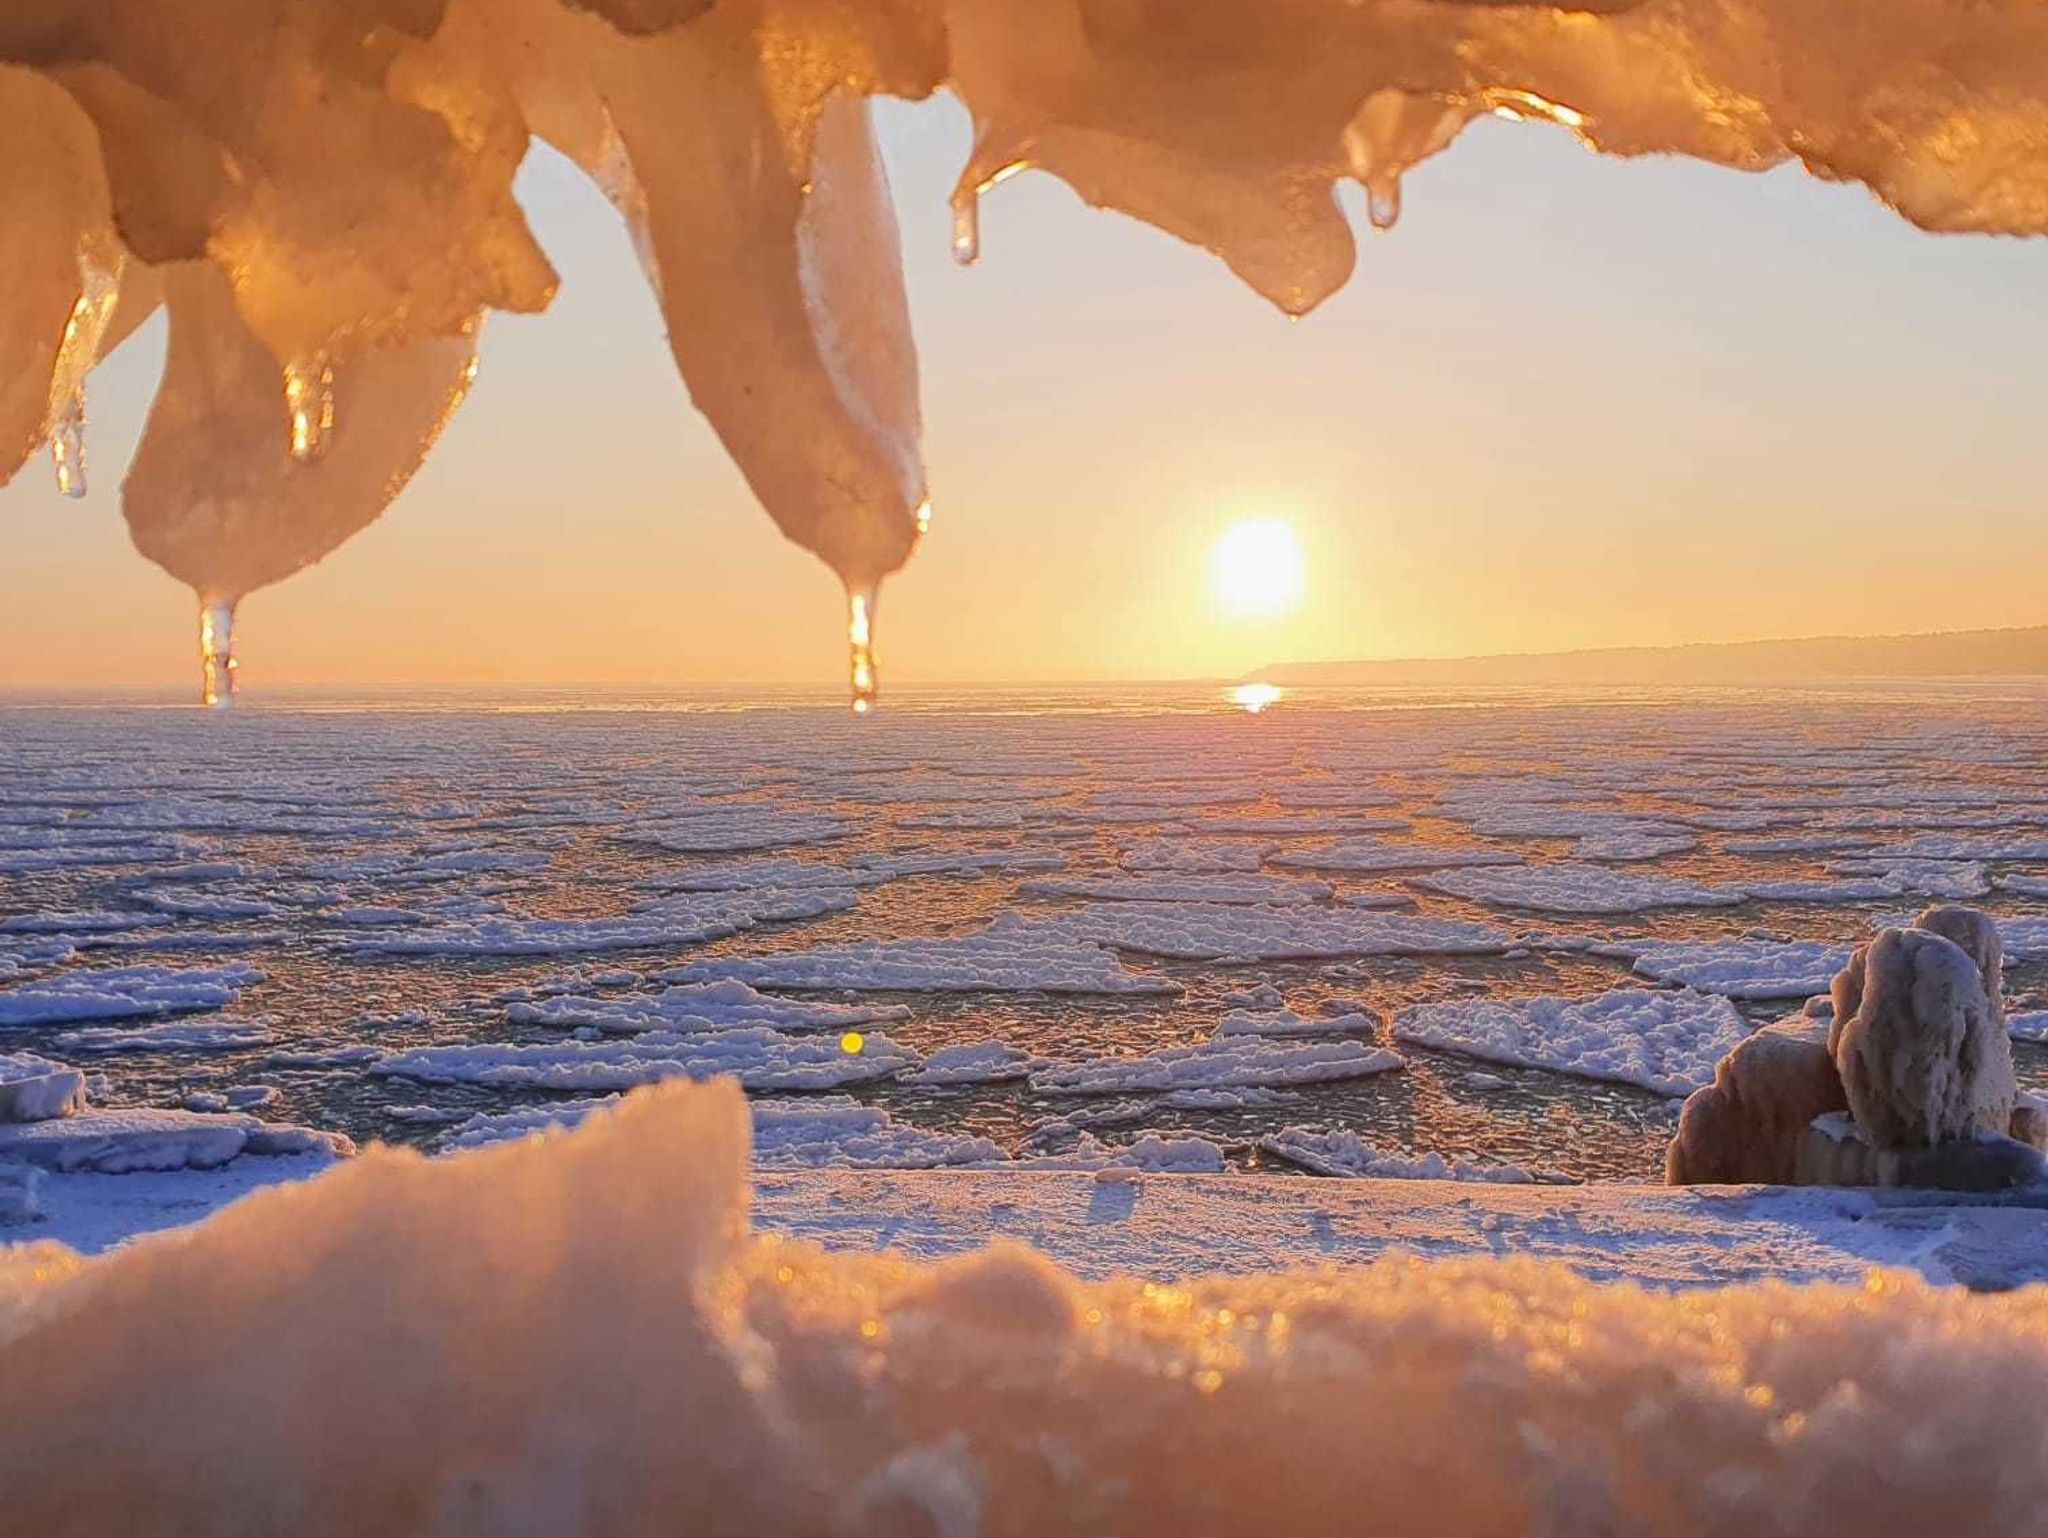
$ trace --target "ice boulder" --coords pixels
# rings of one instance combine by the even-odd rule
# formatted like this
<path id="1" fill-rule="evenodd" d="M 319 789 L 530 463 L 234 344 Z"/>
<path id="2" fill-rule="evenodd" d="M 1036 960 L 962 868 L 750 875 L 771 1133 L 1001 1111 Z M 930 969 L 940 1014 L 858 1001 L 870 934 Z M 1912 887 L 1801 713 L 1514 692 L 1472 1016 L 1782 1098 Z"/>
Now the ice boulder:
<path id="1" fill-rule="evenodd" d="M 0 1053 L 0 1123 L 15 1124 L 59 1119 L 83 1108 L 85 1103 L 85 1075 L 80 1071 L 29 1052 L 10 1055 Z"/>
<path id="2" fill-rule="evenodd" d="M 1825 1041 L 1810 1022 L 1797 1017 L 1753 1033 L 1720 1059 L 1711 1084 L 1693 1093 L 1684 1104 L 1677 1132 L 1667 1152 L 1666 1184 L 1795 1183 L 1802 1138 L 1815 1118 L 1847 1110 L 1845 1093 Z"/>
<path id="3" fill-rule="evenodd" d="M 2011 1123 L 2016 1093 L 2010 1045 L 1978 958 L 1985 954 L 1994 970 L 1998 963 L 1995 931 L 1976 954 L 1930 928 L 1887 930 L 1858 954 L 1837 983 L 1830 1046 L 1856 1125 L 1881 1149 L 1921 1148 L 1986 1132 L 2004 1133 Z M 1947 927 L 1970 938 L 1966 927 L 1946 921 L 1956 910 L 1935 910 Z"/>
<path id="4" fill-rule="evenodd" d="M 1818 1118 L 1802 1130 L 1797 1147 L 1793 1182 L 1806 1185 L 1919 1187 L 1953 1191 L 1992 1192 L 2038 1183 L 2048 1171 L 2048 1162 L 2039 1148 L 2000 1133 L 1981 1133 L 1921 1147 L 1883 1147 L 1876 1143 L 1844 1113 L 1834 1113 Z"/>

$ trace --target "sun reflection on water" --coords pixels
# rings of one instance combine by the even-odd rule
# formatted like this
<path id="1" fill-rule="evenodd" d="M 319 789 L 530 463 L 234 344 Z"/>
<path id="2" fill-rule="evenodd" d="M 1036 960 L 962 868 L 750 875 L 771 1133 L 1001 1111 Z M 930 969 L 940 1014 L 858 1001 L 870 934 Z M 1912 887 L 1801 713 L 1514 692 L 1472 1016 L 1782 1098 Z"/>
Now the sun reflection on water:
<path id="1" fill-rule="evenodd" d="M 1284 689 L 1270 683 L 1252 682 L 1235 686 L 1227 691 L 1228 697 L 1234 705 L 1248 713 L 1258 714 L 1284 698 Z"/>

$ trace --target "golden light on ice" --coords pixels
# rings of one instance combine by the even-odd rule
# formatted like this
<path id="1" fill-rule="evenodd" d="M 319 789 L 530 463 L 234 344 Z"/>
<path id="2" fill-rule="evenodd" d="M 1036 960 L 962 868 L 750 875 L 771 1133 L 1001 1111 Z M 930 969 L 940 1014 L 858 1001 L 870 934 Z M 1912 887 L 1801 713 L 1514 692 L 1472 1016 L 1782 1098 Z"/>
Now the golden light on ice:
<path id="1" fill-rule="evenodd" d="M 1232 526 L 1218 540 L 1211 554 L 1211 589 L 1218 604 L 1228 614 L 1248 618 L 1269 618 L 1289 613 L 1300 605 L 1304 588 L 1304 555 L 1294 528 L 1279 519 L 1248 520 Z"/>
<path id="2" fill-rule="evenodd" d="M 1269 683 L 1253 682 L 1234 686 L 1229 692 L 1230 699 L 1238 707 L 1248 713 L 1257 714 L 1284 698 L 1284 691 L 1279 687 Z"/>

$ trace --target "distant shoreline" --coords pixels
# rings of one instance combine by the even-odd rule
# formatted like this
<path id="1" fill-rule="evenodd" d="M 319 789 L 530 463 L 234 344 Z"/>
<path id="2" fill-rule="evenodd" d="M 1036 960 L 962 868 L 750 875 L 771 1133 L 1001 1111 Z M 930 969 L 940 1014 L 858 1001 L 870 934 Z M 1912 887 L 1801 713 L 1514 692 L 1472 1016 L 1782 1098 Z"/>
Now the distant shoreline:
<path id="1" fill-rule="evenodd" d="M 1420 684 L 1714 684 L 1861 678 L 1865 679 L 2030 677 L 2048 675 L 2048 626 L 1864 637 L 1839 636 L 1649 647 L 1615 647 L 1548 653 L 1503 654 L 1449 658 L 1295 662 L 1269 665 L 1247 676 L 1285 686 Z"/>

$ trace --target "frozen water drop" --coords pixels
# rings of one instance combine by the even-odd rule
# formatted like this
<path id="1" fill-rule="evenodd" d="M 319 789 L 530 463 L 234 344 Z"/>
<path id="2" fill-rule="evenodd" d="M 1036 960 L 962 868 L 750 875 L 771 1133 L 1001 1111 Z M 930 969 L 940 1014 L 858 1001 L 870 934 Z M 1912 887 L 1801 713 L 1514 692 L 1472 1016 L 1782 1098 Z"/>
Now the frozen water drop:
<path id="1" fill-rule="evenodd" d="M 236 696 L 238 664 L 234 654 L 235 603 L 231 602 L 202 602 L 200 614 L 200 649 L 202 669 L 202 706 L 223 710 L 232 706 Z"/>
<path id="2" fill-rule="evenodd" d="M 82 499 L 87 493 L 84 445 L 85 417 L 85 390 L 80 386 L 60 408 L 51 429 L 49 443 L 57 490 L 70 499 Z"/>
<path id="3" fill-rule="evenodd" d="M 855 715 L 866 715 L 873 709 L 877 692 L 877 677 L 872 643 L 877 589 L 873 585 L 849 589 L 849 620 L 848 631 L 850 655 L 851 709 Z"/>
<path id="4" fill-rule="evenodd" d="M 327 354 L 321 351 L 309 359 L 295 360 L 285 367 L 283 385 L 289 420 L 289 446 L 292 459 L 304 463 L 322 458 L 335 424 L 333 365 Z"/>
<path id="5" fill-rule="evenodd" d="M 1367 209 L 1370 222 L 1376 230 L 1384 231 L 1392 229 L 1400 217 L 1402 201 L 1401 184 L 1397 175 L 1372 178 L 1367 184 Z"/>
<path id="6" fill-rule="evenodd" d="M 955 195 L 952 205 L 953 222 L 952 237 L 952 253 L 954 261 L 961 266 L 973 266 L 979 261 L 981 248 L 979 222 L 979 192 L 974 189 L 965 189 Z"/>

